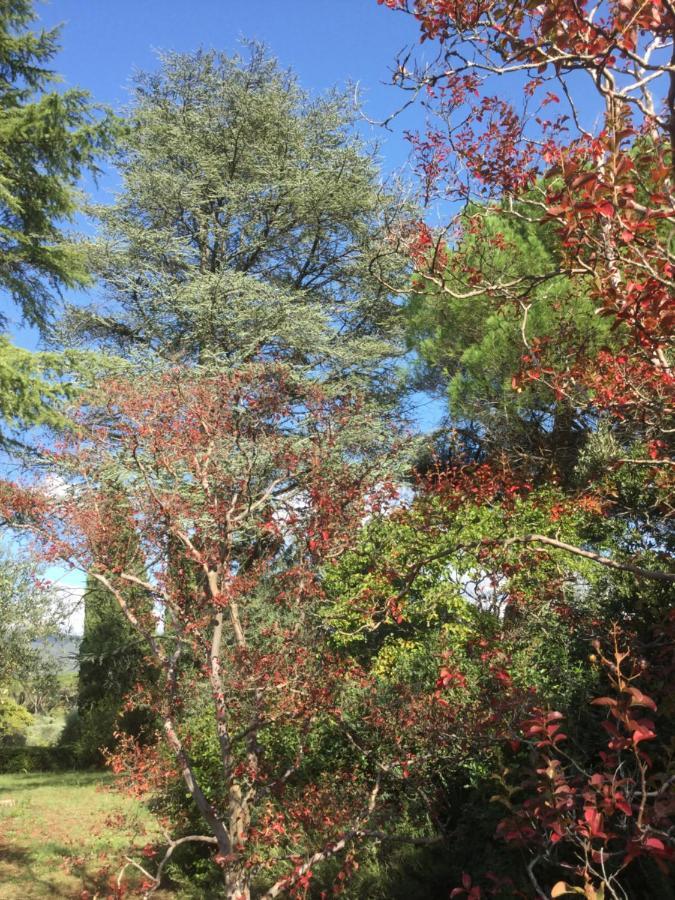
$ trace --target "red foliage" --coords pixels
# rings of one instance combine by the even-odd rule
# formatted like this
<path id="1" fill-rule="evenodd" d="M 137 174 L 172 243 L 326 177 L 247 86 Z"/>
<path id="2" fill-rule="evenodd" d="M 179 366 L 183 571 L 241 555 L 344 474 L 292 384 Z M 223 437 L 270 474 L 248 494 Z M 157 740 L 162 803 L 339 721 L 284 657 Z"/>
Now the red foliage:
<path id="1" fill-rule="evenodd" d="M 55 497 L 46 485 L 3 486 L 4 508 L 32 528 L 45 556 L 85 570 L 110 591 L 143 639 L 160 674 L 157 685 L 144 687 L 143 703 L 152 697 L 166 746 L 139 747 L 122 736 L 110 764 L 135 793 L 162 792 L 171 780 L 181 776 L 215 844 L 230 896 L 246 896 L 251 870 L 267 866 L 270 852 L 278 860 L 305 835 L 322 849 L 328 840 L 349 842 L 370 814 L 367 789 L 354 773 L 345 773 L 339 790 L 310 782 L 292 792 L 315 720 L 340 718 L 336 697 L 349 668 L 317 645 L 314 614 L 322 596 L 317 568 L 350 545 L 364 516 L 380 502 L 373 464 L 348 459 L 358 446 L 348 429 L 366 424 L 355 398 L 328 399 L 319 388 L 294 382 L 283 367 L 269 365 L 209 377 L 177 369 L 159 378 L 109 382 L 84 399 L 77 414 L 78 430 L 50 455 L 52 464 L 71 487 L 66 496 Z M 198 736 L 185 712 L 185 701 L 193 695 L 204 699 L 219 743 L 223 797 L 212 802 L 191 757 Z M 289 729 L 297 738 L 295 757 L 280 763 L 263 746 L 272 729 Z M 134 558 L 120 563 L 120 527 L 136 535 Z M 283 883 L 296 891 L 312 874 L 291 862 Z M 273 812 L 272 798 L 288 791 L 282 817 Z"/>
<path id="2" fill-rule="evenodd" d="M 425 201 L 493 198 L 492 213 L 510 215 L 514 199 L 521 203 L 519 214 L 557 225 L 563 272 L 585 284 L 597 302 L 598 311 L 625 328 L 627 351 L 643 369 L 633 390 L 649 392 L 652 377 L 647 369 L 669 370 L 666 355 L 675 322 L 672 288 L 674 269 L 672 182 L 674 176 L 675 116 L 669 69 L 675 14 L 668 0 L 609 0 L 593 6 L 571 0 L 505 4 L 493 0 L 459 3 L 449 0 L 386 0 L 385 5 L 415 17 L 423 40 L 435 40 L 442 46 L 437 66 L 414 68 L 409 55 L 396 71 L 395 82 L 419 92 L 443 123 L 424 134 L 409 134 Z M 466 279 L 497 299 L 505 290 L 467 269 Z M 501 82 L 507 78 L 522 101 L 520 110 L 505 100 Z M 576 362 L 584 371 L 597 372 L 596 360 L 585 356 Z M 535 363 L 528 376 L 557 378 Z M 524 301 L 526 284 L 513 295 Z"/>
<path id="3" fill-rule="evenodd" d="M 609 736 L 606 747 L 591 765 L 585 760 L 575 760 L 573 748 L 563 749 L 569 739 L 561 730 L 562 713 L 536 709 L 522 727 L 522 741 L 535 749 L 535 763 L 524 768 L 525 779 L 522 786 L 527 798 L 499 825 L 498 834 L 507 842 L 526 847 L 532 852 L 550 853 L 549 847 L 556 845 L 561 854 L 572 852 L 573 869 L 585 884 L 599 890 L 609 876 L 614 879 L 639 856 L 650 856 L 659 866 L 675 858 L 675 852 L 668 837 L 675 809 L 671 792 L 672 774 L 656 770 L 653 759 L 642 744 L 657 739 L 656 726 L 651 715 L 657 711 L 656 702 L 636 685 L 645 675 L 639 661 L 632 658 L 630 651 L 620 649 L 620 633 L 615 628 L 611 652 L 606 655 L 596 641 L 596 652 L 614 693 L 593 699 L 592 705 L 607 710 L 608 717 L 600 723 Z"/>
<path id="4" fill-rule="evenodd" d="M 653 473 L 652 528 L 652 548 L 664 541 L 672 511 L 674 378 L 672 368 L 675 263 L 673 185 L 675 178 L 675 98 L 672 63 L 675 11 L 670 0 L 604 0 L 597 4 L 567 0 L 503 3 L 499 0 L 377 0 L 383 5 L 414 18 L 422 41 L 438 42 L 436 60 L 417 64 L 412 50 L 395 70 L 394 82 L 424 98 L 425 109 L 436 115 L 426 134 L 409 134 L 425 204 L 481 204 L 495 218 L 519 217 L 538 223 L 556 238 L 557 274 L 565 276 L 611 324 L 612 349 L 567 341 L 561 354 L 558 334 L 528 340 L 526 324 L 536 280 L 526 274 L 507 284 L 469 260 L 481 217 L 462 213 L 445 230 L 453 236 L 447 275 L 418 265 L 413 291 L 446 291 L 454 300 L 488 298 L 496 315 L 506 307 L 522 311 L 522 359 L 511 385 L 516 393 L 535 383 L 550 390 L 552 411 L 559 405 L 590 428 L 600 422 L 642 458 L 617 458 L 610 468 L 636 464 Z M 605 713 L 606 746 L 593 764 L 575 760 L 559 712 L 533 708 L 519 735 L 504 734 L 515 748 L 524 740 L 533 754 L 522 784 L 526 798 L 499 828 L 505 840 L 525 847 L 534 861 L 558 857 L 581 882 L 586 896 L 616 895 L 602 872 L 618 874 L 638 856 L 649 856 L 661 865 L 671 856 L 672 808 L 667 801 L 669 776 L 654 769 L 665 754 L 657 725 L 656 702 L 640 681 L 660 660 L 671 624 L 663 622 L 641 665 L 627 635 L 621 651 L 616 633 L 606 636 L 611 653 L 596 652 L 613 690 L 593 703 Z M 506 449 L 504 458 L 466 467 L 456 464 L 431 478 L 428 485 L 453 511 L 468 503 L 499 504 L 508 520 L 512 496 L 525 496 L 530 488 Z M 628 506 L 619 512 L 611 478 L 602 477 L 551 506 L 550 520 L 557 528 L 578 512 L 642 522 L 642 510 Z M 498 558 L 500 544 L 485 536 L 481 552 L 487 569 L 510 576 L 537 562 L 528 549 L 515 562 Z M 462 683 L 462 672 L 446 663 L 436 689 L 437 698 Z M 452 896 L 480 896 L 467 874 Z M 555 897 L 567 892 L 561 881 L 552 889 Z M 549 484 L 557 484 L 556 468 L 549 467 Z M 530 868 L 530 880 L 538 895 L 543 895 Z M 503 251 L 505 242 L 497 235 L 493 245 Z"/>

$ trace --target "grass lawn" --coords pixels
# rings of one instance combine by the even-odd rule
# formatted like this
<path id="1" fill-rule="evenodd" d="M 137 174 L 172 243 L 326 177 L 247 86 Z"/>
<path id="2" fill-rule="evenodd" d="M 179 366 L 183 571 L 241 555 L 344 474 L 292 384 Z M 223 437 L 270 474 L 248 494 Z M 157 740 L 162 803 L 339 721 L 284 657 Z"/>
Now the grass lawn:
<path id="1" fill-rule="evenodd" d="M 105 886 L 109 878 L 118 872 L 126 852 L 143 862 L 139 849 L 157 838 L 160 833 L 151 815 L 139 801 L 123 796 L 111 789 L 111 777 L 100 773 L 58 773 L 43 773 L 0 775 L 0 900 L 29 900 L 33 898 L 76 898 L 108 895 Z M 154 897 L 168 896 L 163 892 Z"/>

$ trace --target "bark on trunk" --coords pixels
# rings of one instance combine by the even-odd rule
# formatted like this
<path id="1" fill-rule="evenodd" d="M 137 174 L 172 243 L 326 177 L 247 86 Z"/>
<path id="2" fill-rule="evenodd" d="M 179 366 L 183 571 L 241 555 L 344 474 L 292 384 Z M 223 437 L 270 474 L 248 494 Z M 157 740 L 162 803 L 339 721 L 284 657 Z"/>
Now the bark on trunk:
<path id="1" fill-rule="evenodd" d="M 226 900 L 250 900 L 251 895 L 250 890 L 250 885 L 248 873 L 245 870 L 237 869 L 226 870 L 224 878 L 225 886 L 225 895 Z"/>

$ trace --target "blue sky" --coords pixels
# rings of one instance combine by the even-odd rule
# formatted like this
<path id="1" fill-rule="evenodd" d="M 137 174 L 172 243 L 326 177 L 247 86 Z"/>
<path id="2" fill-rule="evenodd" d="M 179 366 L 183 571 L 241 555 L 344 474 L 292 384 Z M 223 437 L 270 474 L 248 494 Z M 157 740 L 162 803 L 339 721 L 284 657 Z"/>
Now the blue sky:
<path id="1" fill-rule="evenodd" d="M 65 85 L 86 88 L 96 100 L 118 109 L 129 101 L 129 83 L 134 71 L 154 69 L 158 50 L 192 51 L 200 47 L 236 52 L 245 38 L 264 42 L 285 67 L 293 68 L 305 88 L 317 94 L 333 86 L 357 83 L 364 110 L 370 119 L 382 119 L 401 103 L 401 93 L 388 83 L 398 51 L 418 38 L 414 21 L 377 4 L 374 0 L 225 0 L 104 0 L 52 0 L 36 4 L 42 22 L 47 26 L 62 24 L 61 51 L 53 65 L 63 78 Z M 406 163 L 408 146 L 402 135 L 401 122 L 391 133 L 364 125 L 364 130 L 384 142 L 385 167 L 390 170 Z"/>
<path id="2" fill-rule="evenodd" d="M 385 79 L 398 49 L 415 38 L 414 22 L 379 5 L 373 0 L 228 0 L 88 0 L 55 0 L 38 4 L 38 11 L 45 25 L 64 23 L 61 53 L 55 65 L 69 84 L 85 87 L 99 100 L 115 105 L 125 101 L 127 80 L 134 68 L 153 68 L 156 49 L 188 51 L 201 46 L 233 51 L 242 37 L 265 41 L 283 64 L 295 68 L 303 84 L 311 90 L 322 90 L 336 83 L 357 79 L 368 87 L 373 106 L 385 110 L 387 93 L 395 104 L 397 92 L 377 86 Z"/>

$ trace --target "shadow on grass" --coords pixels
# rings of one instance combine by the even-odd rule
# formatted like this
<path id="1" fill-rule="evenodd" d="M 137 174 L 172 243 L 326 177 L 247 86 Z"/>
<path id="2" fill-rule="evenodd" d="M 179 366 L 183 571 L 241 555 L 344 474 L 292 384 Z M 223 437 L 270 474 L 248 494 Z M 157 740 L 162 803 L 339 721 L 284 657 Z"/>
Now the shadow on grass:
<path id="1" fill-rule="evenodd" d="M 13 847 L 0 843 L 0 884 L 15 888 L 17 898 L 38 897 L 72 898 L 86 892 L 95 897 L 102 896 L 109 896 L 110 878 L 116 874 L 117 866 L 106 865 L 107 858 L 99 856 L 100 868 L 94 872 L 83 857 L 73 857 L 73 847 L 46 842 L 40 849 L 53 860 L 49 875 L 39 871 L 40 862 L 35 853 L 20 847 Z M 30 894 L 26 892 L 30 885 Z M 38 895 L 36 888 L 40 890 Z"/>
<path id="2" fill-rule="evenodd" d="M 10 872 L 2 875 L 2 883 L 8 887 L 14 886 L 22 890 L 29 885 L 38 885 L 43 889 L 42 894 L 46 896 L 72 898 L 72 886 L 61 885 L 55 884 L 51 881 L 46 880 L 37 873 L 34 867 L 34 854 L 22 848 L 12 847 L 0 843 L 0 867 L 9 866 Z M 15 877 L 11 870 L 15 868 L 19 870 Z M 67 848 L 59 848 L 64 851 L 65 856 Z M 27 892 L 24 896 L 28 897 Z"/>
<path id="3" fill-rule="evenodd" d="M 110 796 L 111 790 L 116 795 L 113 775 L 98 771 L 60 771 L 0 775 L 0 800 L 13 800 L 12 804 L 0 805 L 0 866 L 0 899 L 5 900 L 24 900 L 29 897 L 75 898 L 85 891 L 91 896 L 113 896 L 112 884 L 118 873 L 125 852 L 141 837 L 146 843 L 154 834 L 154 819 L 139 806 L 127 803 L 124 797 Z"/>

